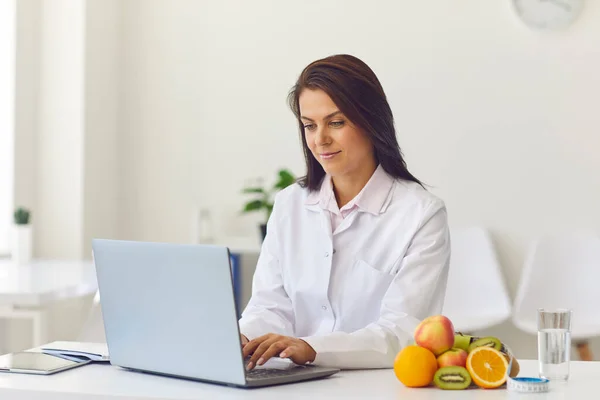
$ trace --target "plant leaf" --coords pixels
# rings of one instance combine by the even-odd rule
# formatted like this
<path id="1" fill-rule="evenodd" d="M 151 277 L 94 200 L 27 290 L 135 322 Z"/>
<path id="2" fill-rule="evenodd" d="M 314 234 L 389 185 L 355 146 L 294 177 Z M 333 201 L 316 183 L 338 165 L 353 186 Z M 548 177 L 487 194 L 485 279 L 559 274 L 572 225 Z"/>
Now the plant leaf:
<path id="1" fill-rule="evenodd" d="M 245 205 L 244 210 L 244 212 L 248 212 L 258 210 L 265 207 L 265 203 L 261 200 L 256 200 L 249 202 Z"/>
<path id="2" fill-rule="evenodd" d="M 279 181 L 275 184 L 274 188 L 279 189 L 283 189 L 295 183 L 295 177 L 287 170 L 283 169 L 279 171 Z"/>

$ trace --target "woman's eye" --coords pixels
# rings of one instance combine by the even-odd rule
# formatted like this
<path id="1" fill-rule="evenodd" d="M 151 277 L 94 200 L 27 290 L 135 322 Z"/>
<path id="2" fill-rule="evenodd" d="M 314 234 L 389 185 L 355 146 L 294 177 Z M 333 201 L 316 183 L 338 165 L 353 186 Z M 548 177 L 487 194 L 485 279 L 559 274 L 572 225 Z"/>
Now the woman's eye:
<path id="1" fill-rule="evenodd" d="M 336 127 L 340 127 L 344 125 L 344 121 L 331 121 L 330 124 L 331 126 Z"/>
<path id="2" fill-rule="evenodd" d="M 315 129 L 315 125 L 313 124 L 306 124 L 308 125 L 304 125 L 304 129 L 311 131 Z"/>

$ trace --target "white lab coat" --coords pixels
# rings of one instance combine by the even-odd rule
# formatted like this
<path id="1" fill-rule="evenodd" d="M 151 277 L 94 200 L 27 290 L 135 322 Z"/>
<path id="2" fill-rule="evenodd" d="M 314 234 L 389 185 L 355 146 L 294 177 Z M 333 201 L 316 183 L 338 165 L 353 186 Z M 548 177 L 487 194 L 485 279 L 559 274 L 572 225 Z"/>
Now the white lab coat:
<path id="1" fill-rule="evenodd" d="M 384 173 L 389 182 L 376 208 L 369 211 L 359 208 L 346 217 L 333 234 L 329 214 L 318 205 L 307 201 L 308 191 L 295 184 L 278 193 L 254 276 L 252 296 L 239 322 L 241 332 L 251 340 L 268 332 L 301 338 L 311 345 L 317 353 L 314 364 L 348 369 L 357 368 L 390 368 L 398 351 L 412 341 L 414 329 L 423 318 L 442 312 L 450 259 L 450 239 L 444 202 L 414 182 L 395 180 Z"/>

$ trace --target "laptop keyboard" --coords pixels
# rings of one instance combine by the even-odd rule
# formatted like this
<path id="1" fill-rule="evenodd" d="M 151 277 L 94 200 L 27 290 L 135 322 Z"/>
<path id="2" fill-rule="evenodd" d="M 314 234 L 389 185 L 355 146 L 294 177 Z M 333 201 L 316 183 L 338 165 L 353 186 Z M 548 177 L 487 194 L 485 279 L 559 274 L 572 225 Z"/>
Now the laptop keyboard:
<path id="1" fill-rule="evenodd" d="M 252 369 L 251 371 L 247 371 L 246 375 L 248 379 L 263 379 L 294 375 L 297 374 L 301 367 L 297 368 L 289 369 L 272 369 L 268 368 L 260 369 Z"/>

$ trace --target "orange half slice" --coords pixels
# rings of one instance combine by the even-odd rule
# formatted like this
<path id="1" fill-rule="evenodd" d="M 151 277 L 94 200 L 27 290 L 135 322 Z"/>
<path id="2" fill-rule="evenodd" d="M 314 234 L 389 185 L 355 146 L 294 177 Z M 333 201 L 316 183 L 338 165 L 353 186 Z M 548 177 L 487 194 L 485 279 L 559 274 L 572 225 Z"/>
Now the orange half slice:
<path id="1" fill-rule="evenodd" d="M 508 362 L 501 352 L 491 347 L 478 347 L 470 352 L 467 359 L 466 367 L 469 372 L 474 383 L 480 387 L 490 389 L 499 387 L 505 383 L 507 378 Z"/>

